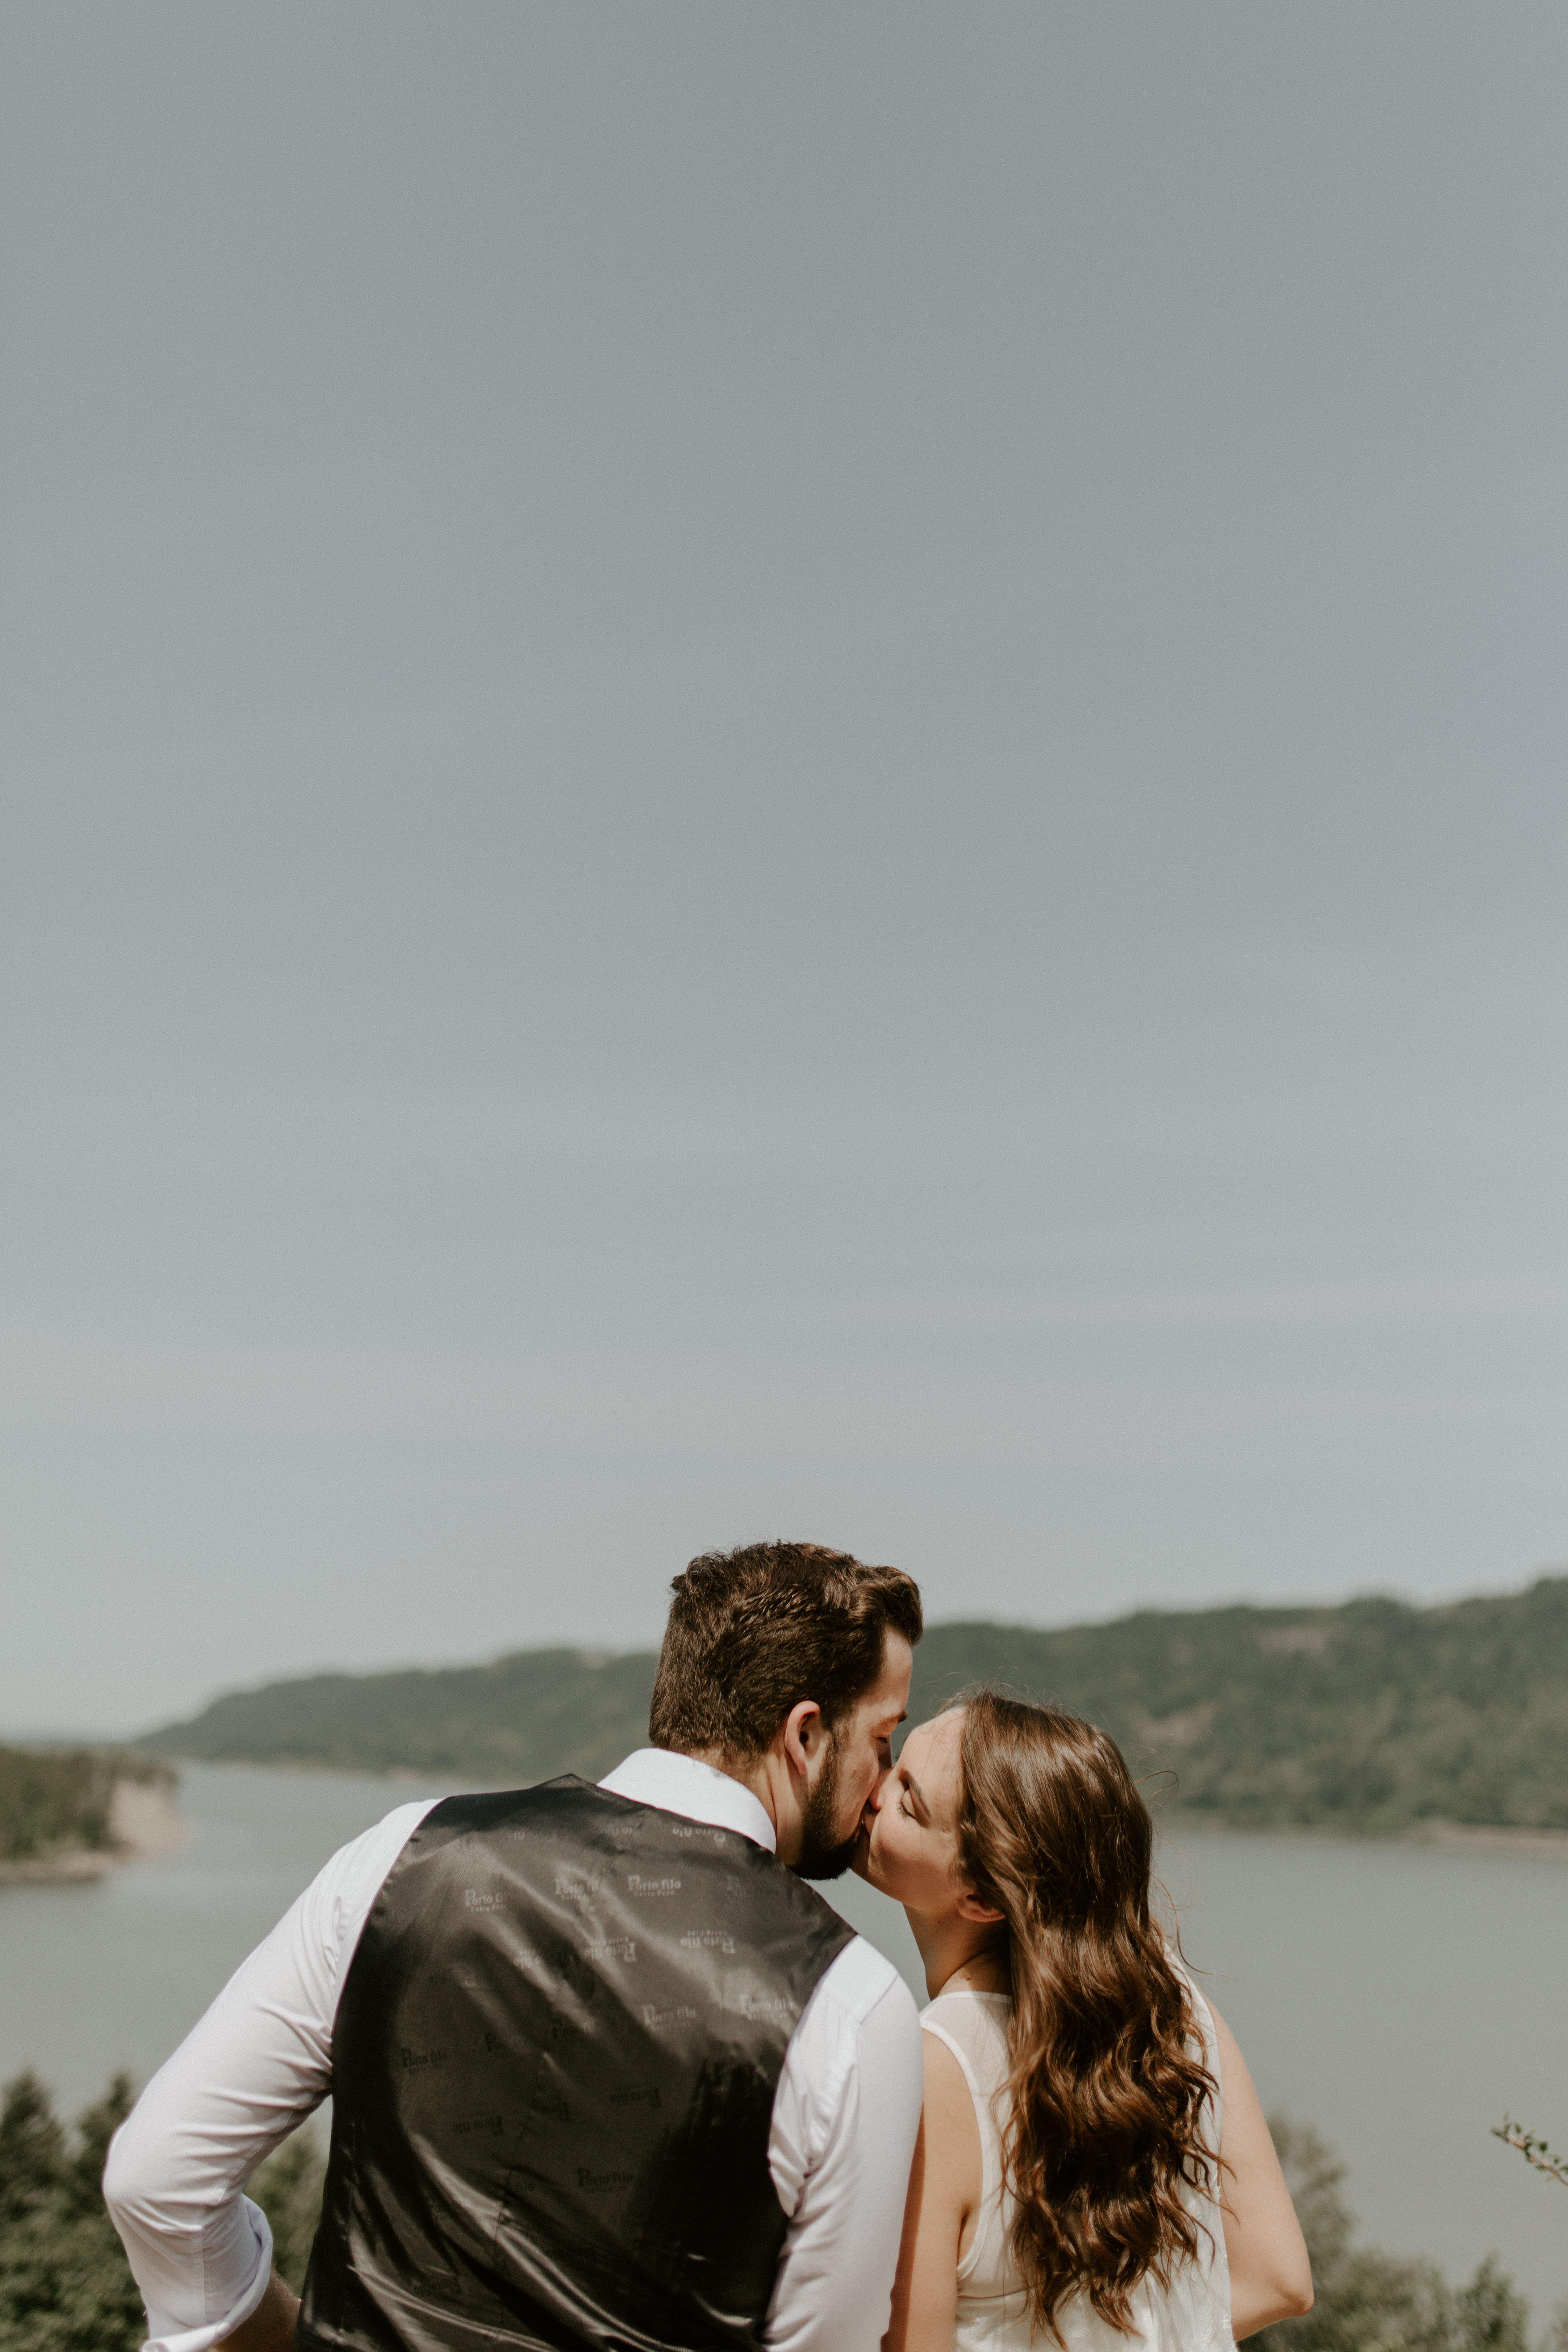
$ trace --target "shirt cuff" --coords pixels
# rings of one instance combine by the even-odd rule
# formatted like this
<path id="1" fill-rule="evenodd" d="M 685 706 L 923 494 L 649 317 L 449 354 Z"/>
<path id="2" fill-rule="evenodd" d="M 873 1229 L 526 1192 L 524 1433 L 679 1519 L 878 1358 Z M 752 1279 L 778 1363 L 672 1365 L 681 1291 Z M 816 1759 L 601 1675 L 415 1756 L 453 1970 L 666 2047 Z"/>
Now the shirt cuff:
<path id="1" fill-rule="evenodd" d="M 255 2263 L 252 2276 L 231 2307 L 217 2320 L 195 2327 L 185 2327 L 148 2308 L 149 2335 L 142 2352 L 209 2352 L 254 2313 L 264 2297 L 272 2270 L 273 2239 L 266 2215 L 251 2200 L 242 2197 L 240 2202 L 255 2240 Z"/>

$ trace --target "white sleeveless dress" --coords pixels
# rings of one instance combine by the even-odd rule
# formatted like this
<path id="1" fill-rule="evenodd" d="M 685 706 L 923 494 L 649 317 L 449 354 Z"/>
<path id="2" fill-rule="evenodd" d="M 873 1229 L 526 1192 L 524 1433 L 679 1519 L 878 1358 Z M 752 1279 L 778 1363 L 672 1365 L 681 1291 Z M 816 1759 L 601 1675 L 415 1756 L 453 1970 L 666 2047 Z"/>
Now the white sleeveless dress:
<path id="1" fill-rule="evenodd" d="M 957 1991 L 942 1993 L 921 2012 L 921 2025 L 949 2047 L 963 2070 L 973 2102 L 983 2156 L 983 2200 L 972 2239 L 959 2263 L 955 2352 L 1055 2352 L 1049 2336 L 1035 2334 L 1008 2242 L 1012 2204 L 1003 2194 L 1000 2133 L 993 2105 L 1006 2073 L 1007 1995 Z M 1131 2297 L 1135 2334 L 1120 2333 L 1098 2316 L 1086 2294 L 1077 2294 L 1058 2310 L 1058 2322 L 1068 2352 L 1232 2352 L 1229 2280 L 1218 2205 L 1214 2197 L 1188 2189 L 1184 2200 L 1200 2225 L 1198 2259 L 1179 2268 L 1168 2291 L 1146 2277 Z M 1203 2061 L 1217 2085 L 1205 2112 L 1204 2137 L 1217 2147 L 1221 2118 L 1217 2047 L 1207 2003 L 1183 1973 L 1203 2038 Z"/>

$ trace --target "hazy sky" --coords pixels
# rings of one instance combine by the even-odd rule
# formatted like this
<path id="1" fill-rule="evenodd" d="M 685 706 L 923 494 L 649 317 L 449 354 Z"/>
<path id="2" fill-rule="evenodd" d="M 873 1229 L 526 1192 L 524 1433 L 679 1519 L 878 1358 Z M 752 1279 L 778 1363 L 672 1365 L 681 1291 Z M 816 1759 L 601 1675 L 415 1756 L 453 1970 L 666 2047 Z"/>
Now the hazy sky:
<path id="1" fill-rule="evenodd" d="M 119 1727 L 283 1671 L 654 1638 L 668 1576 L 696 1549 L 779 1532 L 842 1543 L 918 1573 L 933 1612 L 1056 1621 L 1156 1602 L 1501 1587 L 1568 1556 L 1568 17 L 1560 6 L 870 5 L 48 5 L 0 17 L 5 509 L 0 950 L 0 1725 Z"/>

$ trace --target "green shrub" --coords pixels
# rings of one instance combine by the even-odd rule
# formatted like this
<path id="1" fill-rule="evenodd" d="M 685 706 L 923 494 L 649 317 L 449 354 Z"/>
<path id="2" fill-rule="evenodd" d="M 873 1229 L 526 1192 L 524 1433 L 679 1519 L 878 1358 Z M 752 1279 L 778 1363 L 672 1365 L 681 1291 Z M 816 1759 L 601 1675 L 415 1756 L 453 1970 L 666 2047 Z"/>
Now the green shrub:
<path id="1" fill-rule="evenodd" d="M 0 2101 L 0 2352 L 136 2352 L 146 2336 L 142 2305 L 117 2233 L 102 2203 L 101 2182 L 110 2140 L 132 2105 L 129 2078 L 117 2074 L 105 2097 L 81 2115 L 71 2136 L 60 2124 L 46 2087 L 30 2070 L 8 2084 Z M 301 2284 L 320 2212 L 324 2164 L 313 2132 L 302 2129 L 283 2145 L 247 2184 L 247 2191 L 266 2212 L 274 2233 L 276 2267 L 297 2290 Z"/>
<path id="2" fill-rule="evenodd" d="M 68 2134 L 38 2077 L 27 2071 L 5 2087 L 0 2105 L 0 2352 L 136 2352 L 145 2335 L 142 2305 L 121 2244 L 102 2202 L 100 2183 L 110 2139 L 132 2105 L 129 2079 L 120 2074 Z M 1315 2131 L 1277 2116 L 1270 2122 L 1311 2257 L 1317 2300 L 1310 2315 L 1263 2331 L 1249 2341 L 1266 2352 L 1530 2352 L 1527 2305 L 1489 2256 L 1458 2291 L 1426 2260 L 1403 2261 L 1352 2244 L 1353 2224 L 1340 2192 L 1344 2168 Z M 247 2185 L 273 2228 L 276 2268 L 299 2290 L 319 2220 L 325 2167 L 317 2135 L 308 2126 L 285 2142 Z M 1543 2340 L 1540 2352 L 1568 2352 L 1568 2305 Z"/>
<path id="3" fill-rule="evenodd" d="M 0 2352 L 135 2352 L 145 2334 L 142 2304 L 118 2238 L 102 2202 L 100 2182 L 110 2138 L 132 2105 L 129 2078 L 116 2076 L 105 2098 L 81 2115 L 72 2140 L 56 2118 L 47 2092 L 29 2071 L 7 2085 L 0 2110 Z"/>
<path id="4" fill-rule="evenodd" d="M 1354 2224 L 1339 2191 L 1345 2169 L 1316 2131 L 1276 2115 L 1270 2126 L 1311 2259 L 1316 2302 L 1310 2315 L 1261 2331 L 1248 2342 L 1269 2352 L 1529 2352 L 1528 2305 L 1489 2255 L 1465 2287 L 1452 2290 L 1435 2263 L 1419 2258 L 1404 2260 L 1352 2245 Z M 1546 2352 L 1568 2352 L 1568 2314 L 1563 2314 L 1546 2343 Z"/>

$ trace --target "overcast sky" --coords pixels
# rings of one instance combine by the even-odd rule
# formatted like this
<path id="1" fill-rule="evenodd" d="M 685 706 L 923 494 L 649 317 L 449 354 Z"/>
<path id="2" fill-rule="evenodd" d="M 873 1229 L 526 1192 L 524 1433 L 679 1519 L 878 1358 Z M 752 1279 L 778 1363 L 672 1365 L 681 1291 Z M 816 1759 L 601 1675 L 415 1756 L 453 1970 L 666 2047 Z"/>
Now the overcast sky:
<path id="1" fill-rule="evenodd" d="M 1568 1558 L 1568 662 L 1567 16 L 1560 6 L 868 5 L 78 5 L 53 0 L 0 18 L 5 506 L 0 956 L 0 1725 L 119 1728 L 282 1672 L 656 1639 L 668 1576 L 696 1549 L 774 1533 L 835 1541 L 917 1573 L 933 1612 L 1056 1622 L 1156 1603 L 1498 1589 Z"/>

